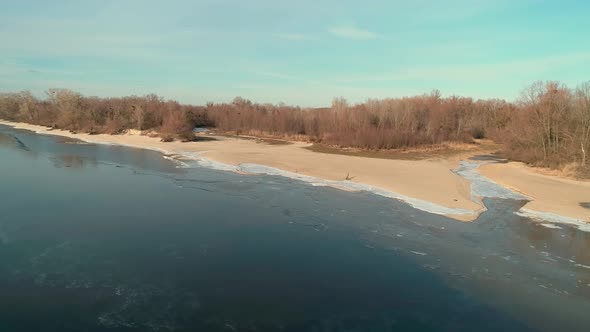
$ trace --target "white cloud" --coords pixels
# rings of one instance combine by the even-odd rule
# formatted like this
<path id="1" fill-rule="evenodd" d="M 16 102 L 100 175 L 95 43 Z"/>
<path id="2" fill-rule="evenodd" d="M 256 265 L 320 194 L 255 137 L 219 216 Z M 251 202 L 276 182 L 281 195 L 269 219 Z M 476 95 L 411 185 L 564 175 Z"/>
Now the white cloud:
<path id="1" fill-rule="evenodd" d="M 328 29 L 328 32 L 334 35 L 342 38 L 362 40 L 373 39 L 377 38 L 377 34 L 367 30 L 354 27 L 350 26 L 341 26 L 339 27 L 332 27 Z"/>

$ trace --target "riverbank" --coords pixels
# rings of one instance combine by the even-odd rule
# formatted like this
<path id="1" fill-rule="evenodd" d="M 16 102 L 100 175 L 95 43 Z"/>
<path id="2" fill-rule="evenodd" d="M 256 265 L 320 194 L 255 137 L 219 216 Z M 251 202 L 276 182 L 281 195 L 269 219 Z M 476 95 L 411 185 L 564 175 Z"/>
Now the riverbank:
<path id="1" fill-rule="evenodd" d="M 310 144 L 295 142 L 288 144 L 266 144 L 256 140 L 227 137 L 210 137 L 216 139 L 196 142 L 161 142 L 159 138 L 146 136 L 135 133 L 120 135 L 92 135 L 59 130 L 23 123 L 0 121 L 0 124 L 8 125 L 20 129 L 30 130 L 40 134 L 64 136 L 94 143 L 113 144 L 155 150 L 172 155 L 191 156 L 233 166 L 248 164 L 262 165 L 287 172 L 291 175 L 328 180 L 328 184 L 343 188 L 350 187 L 353 191 L 357 185 L 364 189 L 381 189 L 381 194 L 401 199 L 415 206 L 432 212 L 446 215 L 462 221 L 473 221 L 484 208 L 481 203 L 471 199 L 469 182 L 452 172 L 456 162 L 447 160 L 391 160 L 320 153 L 306 149 Z M 392 195 L 382 192 L 388 190 Z"/>
<path id="2" fill-rule="evenodd" d="M 533 199 L 520 210 L 525 214 L 532 217 L 536 216 L 545 219 L 558 219 L 563 217 L 583 222 L 590 222 L 590 209 L 586 203 L 590 203 L 590 181 L 581 181 L 540 174 L 524 164 L 514 162 L 503 164 L 487 164 L 480 167 L 479 172 L 486 177 L 503 186 L 523 194 Z"/>
<path id="3" fill-rule="evenodd" d="M 206 136 L 207 140 L 192 142 L 161 142 L 160 138 L 141 135 L 137 132 L 120 135 L 92 135 L 59 130 L 23 123 L 14 123 L 0 120 L 0 124 L 8 125 L 20 129 L 30 130 L 40 134 L 56 135 L 73 138 L 92 143 L 111 144 L 154 150 L 181 158 L 195 159 L 206 166 L 246 173 L 282 175 L 321 185 L 327 185 L 347 190 L 366 190 L 384 196 L 402 200 L 421 210 L 444 215 L 463 221 L 472 221 L 485 209 L 480 200 L 472 194 L 471 183 L 454 172 L 460 160 L 478 152 L 473 151 L 446 158 L 415 160 L 383 159 L 341 154 L 315 152 L 309 149 L 310 144 L 298 142 L 286 144 L 270 144 L 260 140 L 221 136 Z M 547 176 L 544 181 L 539 181 L 535 172 L 509 164 L 485 164 L 481 168 L 483 175 L 504 186 L 515 190 L 535 200 L 526 205 L 522 212 L 548 213 L 584 221 L 590 221 L 590 211 L 579 204 L 590 201 L 590 184 Z"/>

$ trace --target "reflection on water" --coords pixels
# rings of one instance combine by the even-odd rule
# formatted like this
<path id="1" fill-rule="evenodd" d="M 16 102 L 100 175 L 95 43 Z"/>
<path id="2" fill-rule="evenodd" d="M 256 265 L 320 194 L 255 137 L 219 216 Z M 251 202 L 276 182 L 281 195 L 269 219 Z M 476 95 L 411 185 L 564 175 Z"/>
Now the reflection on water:
<path id="1" fill-rule="evenodd" d="M 61 167 L 82 168 L 85 166 L 96 166 L 98 160 L 90 158 L 86 158 L 82 156 L 74 154 L 60 154 L 48 157 L 56 167 Z M 32 157 L 36 157 L 39 155 L 37 151 L 33 150 L 14 133 L 4 133 L 0 132 L 0 146 L 2 146 L 14 149 Z M 69 143 L 71 142 L 65 141 L 60 139 L 59 143 Z"/>
<path id="2" fill-rule="evenodd" d="M 107 163 L 119 166 L 131 167 L 146 171 L 177 173 L 184 172 L 177 168 L 175 164 L 163 159 L 158 152 L 97 144 L 87 144 L 74 139 L 56 136 L 47 136 L 43 139 L 39 139 L 39 135 L 23 130 L 17 130 L 7 126 L 0 125 L 0 146 L 15 149 L 30 157 L 50 159 L 56 167 L 73 168 L 94 167 L 99 163 Z"/>
<path id="3" fill-rule="evenodd" d="M 55 167 L 82 168 L 88 166 L 97 166 L 97 160 L 93 159 L 84 158 L 76 155 L 60 155 L 53 158 L 51 158 Z"/>
<path id="4" fill-rule="evenodd" d="M 117 147 L 61 143 L 54 137 L 46 137 L 0 127 L 0 210 L 0 331 L 79 331 L 341 331 L 509 331 L 540 330 L 587 331 L 590 325 L 590 234 L 566 226 L 553 230 L 515 214 L 525 201 L 485 198 L 488 211 L 473 223 L 464 223 L 416 210 L 400 202 L 366 193 L 353 193 L 309 186 L 291 179 L 267 176 L 245 176 L 202 168 L 180 169 L 156 153 Z M 6 136 L 16 137 L 30 151 L 21 150 L 17 141 Z"/>
<path id="5" fill-rule="evenodd" d="M 17 137 L 15 135 L 7 134 L 0 133 L 0 145 L 2 145 L 18 149 L 25 151 L 30 152 L 30 149 Z"/>

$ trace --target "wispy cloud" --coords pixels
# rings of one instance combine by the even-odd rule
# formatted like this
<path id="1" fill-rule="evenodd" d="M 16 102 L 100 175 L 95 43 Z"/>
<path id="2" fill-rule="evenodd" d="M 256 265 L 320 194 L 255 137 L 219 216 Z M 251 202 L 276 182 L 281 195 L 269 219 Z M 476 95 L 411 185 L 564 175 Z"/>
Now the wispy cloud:
<path id="1" fill-rule="evenodd" d="M 356 2 L 333 0 L 270 1 L 206 0 L 174 0 L 174 7 L 167 2 L 155 2 L 147 6 L 139 6 L 140 1 L 111 1 L 87 0 L 82 3 L 61 0 L 46 6 L 25 6 L 16 1 L 2 5 L 0 20 L 0 91 L 31 89 L 40 93 L 51 87 L 68 87 L 87 94 L 108 95 L 142 94 L 154 92 L 186 102 L 229 101 L 235 94 L 257 100 L 284 101 L 299 104 L 330 104 L 331 97 L 342 95 L 355 102 L 364 98 L 418 94 L 436 87 L 444 92 L 479 96 L 512 97 L 512 92 L 536 79 L 556 79 L 568 84 L 575 84 L 590 77 L 590 47 L 580 42 L 580 31 L 588 31 L 589 23 L 575 6 L 560 6 L 560 15 L 554 16 L 554 5 L 537 6 L 538 0 L 463 0 L 431 1 L 378 0 L 380 11 L 360 8 Z M 530 8 L 535 8 L 535 17 L 530 17 Z M 555 23 L 547 27 L 547 19 Z"/>
<path id="2" fill-rule="evenodd" d="M 341 38 L 352 39 L 363 40 L 374 39 L 378 37 L 378 35 L 368 30 L 362 29 L 352 26 L 340 26 L 336 27 L 332 27 L 327 30 L 331 34 Z"/>

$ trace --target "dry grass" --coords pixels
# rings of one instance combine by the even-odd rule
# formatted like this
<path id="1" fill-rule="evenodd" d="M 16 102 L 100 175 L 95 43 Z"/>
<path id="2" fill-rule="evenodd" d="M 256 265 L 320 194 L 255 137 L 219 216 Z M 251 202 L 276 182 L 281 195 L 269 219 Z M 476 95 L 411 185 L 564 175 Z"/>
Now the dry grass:
<path id="1" fill-rule="evenodd" d="M 258 143 L 272 145 L 289 145 L 296 141 L 301 141 L 296 139 L 290 139 L 280 138 L 272 136 L 266 135 L 236 135 L 235 133 L 223 132 L 212 132 L 212 136 L 217 136 L 237 139 L 250 140 L 254 141 Z"/>
<path id="2" fill-rule="evenodd" d="M 561 167 L 557 168 L 549 168 L 540 166 L 528 165 L 531 166 L 535 166 L 531 169 L 540 174 L 565 178 L 576 180 L 590 180 L 590 169 L 588 166 L 584 167 L 578 163 L 568 163 Z"/>
<path id="3" fill-rule="evenodd" d="M 440 144 L 406 149 L 386 150 L 366 150 L 334 147 L 316 143 L 306 148 L 312 151 L 321 153 L 334 154 L 362 157 L 382 159 L 415 160 L 448 159 L 464 159 L 475 155 L 496 153 L 500 149 L 500 145 L 496 144 L 489 140 L 478 140 L 473 144 L 449 142 Z"/>

